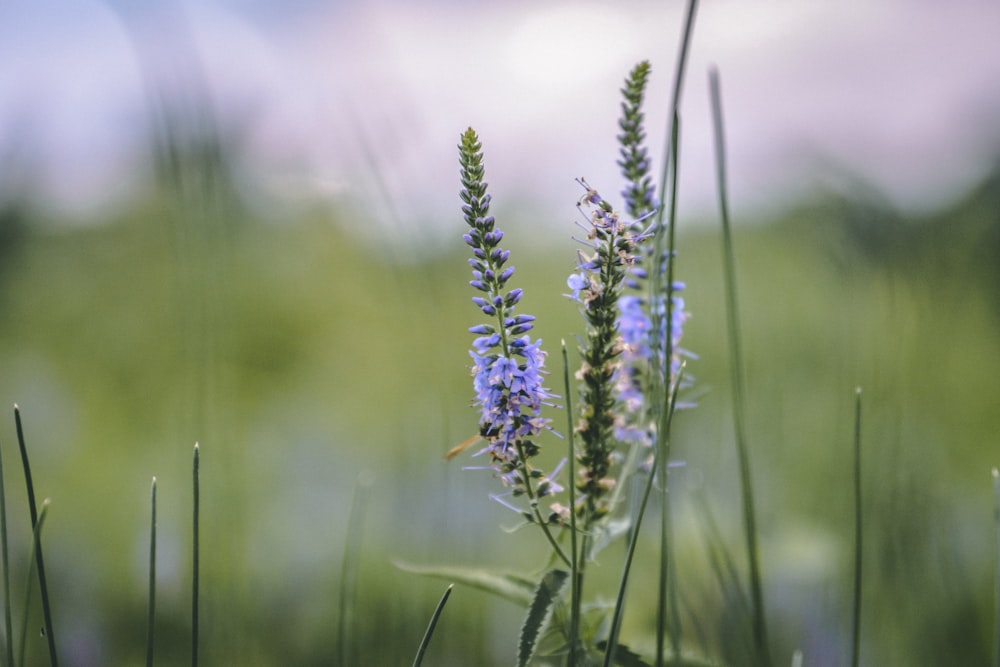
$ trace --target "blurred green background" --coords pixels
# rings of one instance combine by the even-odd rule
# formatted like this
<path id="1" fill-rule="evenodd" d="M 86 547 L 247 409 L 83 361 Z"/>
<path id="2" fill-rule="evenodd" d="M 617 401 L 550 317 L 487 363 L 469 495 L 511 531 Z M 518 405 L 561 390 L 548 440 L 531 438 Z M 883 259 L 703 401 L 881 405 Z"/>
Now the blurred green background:
<path id="1" fill-rule="evenodd" d="M 0 6 L 0 411 L 15 609 L 25 594 L 31 533 L 10 406 L 21 406 L 38 497 L 52 500 L 43 536 L 61 664 L 77 667 L 140 664 L 145 656 L 150 482 L 159 484 L 156 665 L 190 665 L 191 460 L 196 441 L 202 454 L 201 653 L 205 665 L 408 665 L 447 582 L 407 575 L 392 563 L 472 565 L 533 574 L 545 566 L 546 543 L 490 497 L 502 489 L 488 472 L 462 470 L 482 459 L 443 460 L 444 452 L 476 432 L 467 350 L 480 313 L 471 303 L 454 143 L 469 122 L 481 132 L 496 215 L 549 359 L 551 389 L 562 394 L 559 345 L 584 331 L 564 281 L 576 264 L 574 176 L 583 176 L 613 200 L 615 88 L 636 60 L 654 58 L 648 115 L 651 147 L 657 148 L 683 3 L 463 3 L 337 2 L 75 3 L 71 11 L 56 0 Z M 852 447 L 855 388 L 863 389 L 864 565 L 862 665 L 986 665 L 992 641 L 995 544 L 989 469 L 1000 464 L 1000 164 L 996 128 L 996 11 L 976 3 L 781 6 L 718 2 L 700 10 L 683 110 L 677 270 L 691 317 L 684 332 L 697 407 L 676 415 L 671 487 L 684 648 L 729 665 L 747 664 L 747 619 L 737 591 L 713 573 L 720 546 L 744 572 L 718 221 L 711 212 L 711 144 L 702 74 L 710 61 L 724 72 L 751 447 L 772 653 L 782 665 L 799 649 L 810 667 L 848 664 L 853 563 Z M 458 585 L 445 610 L 424 665 L 510 665 L 523 609 Z M 655 633 L 656 534 L 640 543 L 621 640 L 647 653 Z M 611 600 L 623 553 L 619 544 L 589 571 L 588 594 Z M 36 597 L 28 623 L 28 664 L 48 664 Z M 357 575 L 342 576 L 352 506 L 357 517 Z M 564 440 L 543 441 L 547 468 L 563 457 Z M 555 429 L 565 431 L 565 414 L 552 410 Z"/>
<path id="2" fill-rule="evenodd" d="M 349 205 L 281 210 L 250 205 L 233 184 L 234 145 L 218 133 L 157 135 L 150 156 L 154 177 L 140 198 L 108 219 L 69 222 L 42 211 L 23 182 L 6 179 L 0 215 L 0 400 L 21 405 L 39 496 L 53 499 L 44 537 L 60 651 L 67 665 L 138 664 L 144 656 L 150 479 L 159 479 L 158 665 L 186 664 L 189 658 L 191 446 L 200 442 L 202 479 L 202 654 L 207 664 L 336 665 L 339 598 L 345 588 L 356 606 L 348 625 L 350 664 L 408 664 L 445 583 L 406 575 L 391 560 L 488 566 L 531 573 L 544 565 L 545 543 L 534 531 L 504 532 L 517 518 L 487 496 L 500 488 L 487 472 L 461 470 L 478 460 L 442 461 L 443 452 L 474 433 L 466 327 L 475 324 L 457 196 L 452 236 L 417 245 Z M 1000 169 L 974 189 L 926 214 L 903 214 L 872 190 L 830 191 L 789 206 L 768 220 L 739 220 L 735 237 L 748 386 L 749 434 L 758 499 L 764 577 L 775 650 L 782 663 L 801 648 L 809 665 L 842 665 L 848 659 L 852 529 L 851 454 L 854 387 L 862 386 L 865 546 L 863 656 L 865 664 L 985 664 L 991 641 L 993 532 L 989 470 L 1000 462 L 1000 338 Z M 678 269 L 691 317 L 685 333 L 698 406 L 677 416 L 674 455 L 687 463 L 675 471 L 678 573 L 688 648 L 739 665 L 745 646 L 736 597 L 713 579 L 704 531 L 709 510 L 738 564 L 743 562 L 725 336 L 719 231 L 713 221 L 679 220 Z M 498 198 L 494 206 L 518 270 L 515 281 L 548 349 L 552 388 L 560 393 L 559 342 L 583 331 L 574 303 L 561 296 L 575 260 L 571 200 L 562 233 L 539 233 L 531 207 Z M 509 664 L 522 611 L 460 586 L 455 589 L 426 660 L 433 665 Z M 22 598 L 30 537 L 11 414 L 0 429 L 8 494 L 15 601 Z M 639 552 L 623 641 L 642 648 L 654 630 L 655 539 L 652 534 Z M 348 516 L 356 487 L 364 501 L 358 579 L 340 581 Z M 622 553 L 610 550 L 590 591 L 610 598 Z M 44 640 L 30 631 L 30 664 L 44 664 Z M 562 440 L 547 438 L 550 462 L 561 457 Z"/>

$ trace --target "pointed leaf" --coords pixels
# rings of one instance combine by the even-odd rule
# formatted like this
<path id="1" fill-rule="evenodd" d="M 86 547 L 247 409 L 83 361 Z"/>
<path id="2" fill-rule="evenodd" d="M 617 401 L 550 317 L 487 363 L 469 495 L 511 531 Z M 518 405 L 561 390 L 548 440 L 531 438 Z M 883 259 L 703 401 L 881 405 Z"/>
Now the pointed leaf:
<path id="1" fill-rule="evenodd" d="M 500 572 L 485 569 L 455 566 L 429 566 L 412 564 L 395 559 L 394 565 L 401 570 L 412 573 L 447 580 L 451 582 L 461 583 L 473 588 L 488 592 L 525 607 L 531 603 L 535 585 L 531 580 L 517 574 Z"/>
<path id="2" fill-rule="evenodd" d="M 517 663 L 518 667 L 524 667 L 532 659 L 538 638 L 551 613 L 554 606 L 560 599 L 563 590 L 569 577 L 569 573 L 563 570 L 554 569 L 544 575 L 536 591 L 521 631 L 519 642 L 518 659 Z"/>

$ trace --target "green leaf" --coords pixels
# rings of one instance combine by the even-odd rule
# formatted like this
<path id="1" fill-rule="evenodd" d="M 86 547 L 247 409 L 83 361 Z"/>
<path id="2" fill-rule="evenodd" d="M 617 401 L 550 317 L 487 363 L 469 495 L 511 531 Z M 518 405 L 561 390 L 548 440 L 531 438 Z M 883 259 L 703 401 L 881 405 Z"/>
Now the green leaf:
<path id="1" fill-rule="evenodd" d="M 464 584 L 472 588 L 488 592 L 523 606 L 527 606 L 531 603 L 535 589 L 534 582 L 521 575 L 478 568 L 455 566 L 427 566 L 408 563 L 404 561 L 396 560 L 392 563 L 398 568 L 404 571 L 424 576 L 428 576 Z"/>
<path id="2" fill-rule="evenodd" d="M 555 569 L 545 574 L 542 578 L 536 591 L 520 634 L 517 666 L 522 667 L 528 664 L 534 653 L 538 638 L 550 615 L 555 604 L 560 600 L 561 594 L 569 577 L 569 573 L 563 570 Z"/>

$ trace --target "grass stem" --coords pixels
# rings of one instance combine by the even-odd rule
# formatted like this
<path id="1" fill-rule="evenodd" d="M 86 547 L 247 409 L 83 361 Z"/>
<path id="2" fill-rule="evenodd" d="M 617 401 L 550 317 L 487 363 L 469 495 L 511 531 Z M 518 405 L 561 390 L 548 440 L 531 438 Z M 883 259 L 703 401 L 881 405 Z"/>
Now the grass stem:
<path id="1" fill-rule="evenodd" d="M 852 657 L 851 665 L 855 667 L 859 666 L 860 649 L 862 574 L 862 527 L 861 448 L 861 390 L 859 386 L 856 390 L 854 429 L 854 447 L 853 451 L 854 465 L 854 519 L 855 527 L 853 596 Z"/>
<path id="2" fill-rule="evenodd" d="M 0 452 L 0 557 L 2 557 L 2 570 L 4 594 L 4 612 L 5 632 L 4 636 L 6 660 L 4 664 L 10 667 L 15 667 L 13 649 L 14 641 L 12 627 L 12 614 L 10 588 L 10 576 L 6 501 L 2 452 Z"/>
<path id="3" fill-rule="evenodd" d="M 735 272 L 735 258 L 729 217 L 723 120 L 718 70 L 712 66 L 709 72 L 710 90 L 715 141 L 717 176 L 723 238 L 723 266 L 725 278 L 726 305 L 731 363 L 731 381 L 733 393 L 733 415 L 741 488 L 743 515 L 753 610 L 752 622 L 757 664 L 771 666 L 770 658 L 757 543 L 753 488 L 745 421 L 745 383 L 741 345 L 741 327 L 739 319 Z"/>
<path id="4" fill-rule="evenodd" d="M 197 667 L 199 652 L 199 582 L 200 575 L 199 550 L 200 478 L 200 461 L 199 444 L 195 443 L 193 453 L 193 517 L 192 526 L 193 532 L 192 551 L 192 667 Z"/>
<path id="5" fill-rule="evenodd" d="M 994 608 L 994 632 L 993 667 L 1000 667 L 1000 472 L 995 466 L 992 470 L 992 478 L 994 497 L 994 519 L 996 536 Z"/>
<path id="6" fill-rule="evenodd" d="M 567 485 L 569 504 L 570 549 L 571 589 L 570 622 L 568 641 L 568 652 L 567 663 L 568 667 L 575 667 L 580 634 L 581 590 L 582 585 L 581 572 L 578 566 L 579 556 L 576 517 L 576 478 L 575 459 L 576 455 L 574 434 L 575 430 L 567 349 L 565 340 L 561 340 L 561 348 L 563 363 L 564 394 L 566 403 L 568 452 L 567 461 L 569 481 Z"/>
<path id="7" fill-rule="evenodd" d="M 624 604 L 626 591 L 641 525 L 655 477 L 653 471 L 657 470 L 659 457 L 669 455 L 669 442 L 664 435 L 669 432 L 669 423 L 672 418 L 676 401 L 676 394 L 680 381 L 675 384 L 669 398 L 669 405 L 658 430 L 658 441 L 650 474 L 647 477 L 640 505 L 635 518 L 635 524 L 630 534 L 621 577 L 611 622 L 603 663 L 604 667 L 610 667 L 613 663 L 624 611 Z"/>
<path id="8" fill-rule="evenodd" d="M 360 473 L 355 483 L 348 518 L 347 534 L 340 578 L 338 632 L 337 643 L 341 665 L 354 664 L 356 658 L 352 654 L 351 638 L 354 634 L 350 625 L 354 617 L 354 608 L 361 551 L 362 531 L 368 506 L 368 497 L 372 482 L 370 473 Z"/>
<path id="9" fill-rule="evenodd" d="M 413 667 L 419 667 L 422 663 L 425 652 L 432 636 L 438 620 L 449 598 L 455 584 L 450 584 L 440 600 L 432 616 L 427 629 L 423 637 L 414 661 Z"/>
<path id="10" fill-rule="evenodd" d="M 147 667 L 152 667 L 154 660 L 154 634 L 156 578 L 156 534 L 157 522 L 156 477 L 153 476 L 151 486 L 151 512 L 150 535 L 149 573 L 148 596 L 147 639 L 146 662 Z"/>
<path id="11" fill-rule="evenodd" d="M 25 666 L 25 657 L 27 633 L 33 587 L 31 583 L 36 574 L 38 561 L 36 557 L 41 547 L 40 536 L 49 505 L 48 498 L 43 503 L 36 522 L 33 527 L 32 556 L 29 560 L 29 570 L 26 583 L 23 617 L 24 621 L 21 630 L 18 655 L 18 663 L 21 667 Z"/>
<path id="12" fill-rule="evenodd" d="M 51 667 L 57 667 L 58 663 L 52 619 L 44 565 L 43 551 L 38 536 L 38 516 L 32 478 L 19 407 L 15 404 L 14 409 L 16 430 L 25 478 L 32 526 L 36 533 L 36 546 L 34 553 L 37 570 L 43 614 L 45 634 L 48 646 Z"/>

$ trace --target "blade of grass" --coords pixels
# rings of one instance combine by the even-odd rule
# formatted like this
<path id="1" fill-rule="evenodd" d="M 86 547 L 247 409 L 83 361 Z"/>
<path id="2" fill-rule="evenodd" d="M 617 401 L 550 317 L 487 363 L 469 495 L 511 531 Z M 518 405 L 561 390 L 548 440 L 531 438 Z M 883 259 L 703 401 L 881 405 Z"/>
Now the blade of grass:
<path id="1" fill-rule="evenodd" d="M 604 667 L 610 667 L 613 663 L 618 642 L 618 638 L 624 611 L 624 600 L 642 520 L 647 506 L 655 475 L 651 472 L 647 477 L 639 509 L 636 514 L 634 527 L 630 534 L 629 540 L 611 623 L 603 663 Z M 677 388 L 681 385 L 679 377 L 669 397 L 669 405 L 663 417 L 663 423 L 658 430 L 657 438 L 658 442 L 655 450 L 652 470 L 656 470 L 659 457 L 669 455 L 669 442 L 664 435 L 669 432 L 669 423 L 672 417 L 676 403 Z M 684 375 L 683 366 L 680 374 Z"/>
<path id="2" fill-rule="evenodd" d="M 678 113 L 679 106 L 690 43 L 697 6 L 697 0 L 689 0 L 686 10 L 685 20 L 676 68 L 670 105 L 668 112 L 668 123 L 665 148 L 664 149 L 664 165 L 659 186 L 660 202 L 666 201 L 663 196 L 666 192 L 668 179 L 670 157 L 674 140 L 672 130 L 674 118 Z M 656 217 L 656 226 L 658 230 L 663 227 L 665 210 L 661 205 Z"/>
<path id="3" fill-rule="evenodd" d="M 671 610 L 669 623 L 672 650 L 675 660 L 680 660 L 680 628 L 677 617 L 677 603 L 675 587 L 670 584 L 675 564 L 671 554 L 672 546 L 670 517 L 671 512 L 668 488 L 668 475 L 670 435 L 669 430 L 672 419 L 672 410 L 669 404 L 675 401 L 680 379 L 675 387 L 670 388 L 670 375 L 674 351 L 672 330 L 674 299 L 674 282 L 676 231 L 676 212 L 679 165 L 679 117 L 676 111 L 671 126 L 672 148 L 668 163 L 673 165 L 670 195 L 670 220 L 667 243 L 667 266 L 665 305 L 666 312 L 664 324 L 659 326 L 666 326 L 663 376 L 666 380 L 659 385 L 664 393 L 665 404 L 659 413 L 670 415 L 663 423 L 664 431 L 657 430 L 657 449 L 665 448 L 659 453 L 655 470 L 661 484 L 660 497 L 661 524 L 660 529 L 660 550 L 657 623 L 657 643 L 656 666 L 662 667 L 664 654 L 664 631 L 667 624 L 667 605 Z M 661 336 L 657 330 L 655 340 L 660 341 Z M 664 281 L 656 280 L 658 288 Z"/>
<path id="4" fill-rule="evenodd" d="M 25 595 L 23 617 L 23 623 L 19 640 L 18 665 L 24 666 L 28 623 L 30 615 L 30 609 L 33 587 L 31 583 L 37 572 L 37 561 L 35 557 L 40 549 L 40 535 L 49 504 L 48 498 L 43 503 L 37 521 L 33 527 L 33 538 L 29 568 L 25 589 Z"/>
<path id="5" fill-rule="evenodd" d="M 668 255 L 668 275 L 665 288 L 667 313 L 665 325 L 668 329 L 664 354 L 668 370 L 665 377 L 669 377 L 670 360 L 673 352 L 670 332 L 671 312 L 673 301 L 674 230 L 676 226 L 676 200 L 678 123 L 679 107 L 697 7 L 697 0 L 688 0 L 681 40 L 678 53 L 668 116 L 668 127 L 659 187 L 661 203 L 666 201 L 667 183 L 671 182 Z M 658 596 L 656 666 L 663 667 L 664 629 L 666 623 L 667 592 L 674 589 L 668 586 L 671 568 L 668 553 L 670 541 L 669 511 L 666 482 L 667 457 L 662 456 L 658 472 L 663 486 L 661 494 L 661 555 Z M 660 206 L 656 218 L 656 236 L 654 240 L 654 256 L 659 263 L 663 256 L 662 239 L 664 224 L 665 207 Z M 676 622 L 676 614 L 672 614 L 670 634 L 675 656 L 679 654 L 679 627 Z M 661 276 L 657 276 L 657 280 L 653 281 L 654 299 L 664 292 Z M 653 338 L 657 346 L 660 339 L 659 322 L 653 322 Z M 663 398 L 669 398 L 670 393 L 669 382 L 664 381 Z M 672 598 L 670 606 L 676 611 L 676 598 Z M 653 385 L 657 387 L 662 383 L 657 382 Z"/>
<path id="6" fill-rule="evenodd" d="M 455 584 L 450 584 L 440 600 L 431 618 L 430 622 L 419 647 L 412 667 L 419 667 L 422 663 L 425 652 L 432 636 L 437 622 L 449 598 Z"/>
<path id="7" fill-rule="evenodd" d="M 994 496 L 994 519 L 996 532 L 995 579 L 994 639 L 993 662 L 994 667 L 1000 667 L 1000 472 L 995 466 L 992 470 L 992 477 Z"/>
<path id="8" fill-rule="evenodd" d="M 353 620 L 353 609 L 355 598 L 357 574 L 360 558 L 360 550 L 363 524 L 368 502 L 368 492 L 372 483 L 370 475 L 363 473 L 358 476 L 354 487 L 349 514 L 347 536 L 341 572 L 339 603 L 338 636 L 339 664 L 353 664 L 349 643 L 349 621 Z"/>
<path id="9" fill-rule="evenodd" d="M 193 532 L 192 551 L 192 667 L 197 667 L 199 651 L 199 582 L 200 574 L 199 551 L 200 546 L 199 537 L 200 489 L 200 459 L 199 444 L 195 443 L 193 453 L 193 463 L 192 467 L 193 475 L 193 507 L 192 526 Z"/>
<path id="10" fill-rule="evenodd" d="M 10 667 L 14 667 L 12 616 L 10 585 L 9 553 L 8 546 L 7 519 L 2 452 L 0 452 L 0 556 L 2 560 L 3 585 L 4 589 L 4 611 L 5 633 L 4 637 L 6 658 L 5 664 Z"/>
<path id="11" fill-rule="evenodd" d="M 579 554 L 577 536 L 576 511 L 576 485 L 574 428 L 574 418 L 567 349 L 564 338 L 561 345 L 563 365 L 564 394 L 566 403 L 568 456 L 567 460 L 569 483 L 567 484 L 569 504 L 571 588 L 570 624 L 568 640 L 568 652 L 567 665 L 571 666 L 577 665 L 577 653 L 579 640 L 581 605 L 581 573 L 578 567 Z"/>
<path id="12" fill-rule="evenodd" d="M 862 574 L 862 534 L 861 469 L 861 387 L 856 389 L 854 434 L 854 479 L 855 523 L 854 568 L 852 645 L 852 667 L 859 666 L 860 647 Z"/>
<path id="13" fill-rule="evenodd" d="M 156 570 L 156 513 L 157 509 L 156 494 L 156 477 L 153 476 L 151 486 L 151 515 L 149 573 L 148 601 L 147 638 L 146 665 L 152 667 L 153 663 L 154 649 L 155 590 Z"/>
<path id="14" fill-rule="evenodd" d="M 733 415 L 742 497 L 743 514 L 753 609 L 753 629 L 757 664 L 769 666 L 773 664 L 770 658 L 756 535 L 756 525 L 751 470 L 745 423 L 745 384 L 741 343 L 741 329 L 737 304 L 734 252 L 730 224 L 726 175 L 725 142 L 718 70 L 713 66 L 709 72 L 709 77 L 715 145 L 718 187 L 723 236 L 723 266 L 725 277 L 726 307 L 730 349 L 733 396 Z"/>
<path id="15" fill-rule="evenodd" d="M 45 633 L 48 645 L 51 667 L 57 667 L 58 663 L 51 614 L 51 610 L 47 587 L 43 554 L 40 541 L 38 542 L 34 554 L 34 559 L 36 563 L 43 614 Z M 37 527 L 38 517 L 31 473 L 19 407 L 15 404 L 14 409 L 16 430 L 25 478 L 33 531 Z"/>

